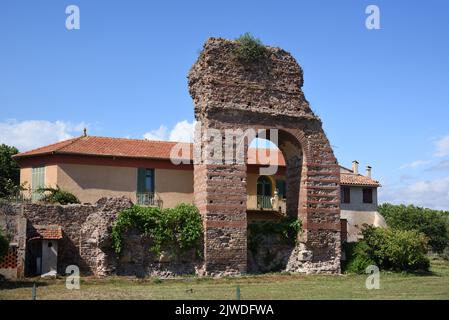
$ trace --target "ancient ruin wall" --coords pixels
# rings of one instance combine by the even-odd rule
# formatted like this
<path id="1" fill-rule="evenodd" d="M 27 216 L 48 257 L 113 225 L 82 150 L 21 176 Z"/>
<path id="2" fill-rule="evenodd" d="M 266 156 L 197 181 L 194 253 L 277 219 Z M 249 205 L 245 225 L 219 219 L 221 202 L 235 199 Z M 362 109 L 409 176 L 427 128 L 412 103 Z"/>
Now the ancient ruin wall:
<path id="1" fill-rule="evenodd" d="M 109 275 L 148 276 L 169 276 L 189 273 L 194 274 L 203 262 L 197 258 L 194 251 L 188 252 L 179 257 L 165 255 L 157 257 L 149 251 L 152 239 L 130 229 L 123 237 L 123 248 L 121 254 L 117 256 L 112 247 L 112 240 L 111 236 L 112 226 L 119 212 L 132 206 L 131 200 L 125 197 L 120 198 L 103 198 L 94 204 L 82 204 L 62 205 L 40 204 L 27 203 L 23 204 L 7 203 L 0 204 L 0 228 L 5 229 L 13 242 L 18 243 L 18 277 L 24 276 L 27 238 L 32 234 L 34 226 L 51 225 L 61 226 L 63 231 L 63 238 L 58 241 L 58 273 L 64 275 L 67 265 L 75 265 L 79 267 L 82 275 L 105 276 Z"/>
<path id="2" fill-rule="evenodd" d="M 205 44 L 202 52 L 189 72 L 189 90 L 195 105 L 195 118 L 199 121 L 201 130 L 213 129 L 224 134 L 226 129 L 279 129 L 279 146 L 287 163 L 287 209 L 289 214 L 301 217 L 304 231 L 301 236 L 301 244 L 292 252 L 287 268 L 292 271 L 338 273 L 340 269 L 340 223 L 339 194 L 339 167 L 319 118 L 312 112 L 302 91 L 303 75 L 301 68 L 290 54 L 282 49 L 267 47 L 264 56 L 256 61 L 245 62 L 235 57 L 232 48 L 238 44 L 234 41 L 218 38 L 210 38 Z M 246 165 L 219 163 L 207 163 L 212 140 L 203 137 L 194 143 L 201 148 L 201 162 L 194 164 L 194 185 L 195 201 L 204 219 L 205 231 L 205 274 L 229 274 L 247 272 Z"/>

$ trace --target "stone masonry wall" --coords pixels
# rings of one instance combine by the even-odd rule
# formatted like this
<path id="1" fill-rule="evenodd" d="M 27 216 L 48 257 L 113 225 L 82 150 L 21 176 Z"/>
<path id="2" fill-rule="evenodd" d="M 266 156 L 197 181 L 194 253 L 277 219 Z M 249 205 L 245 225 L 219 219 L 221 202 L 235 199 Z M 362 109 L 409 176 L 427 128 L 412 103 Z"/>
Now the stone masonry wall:
<path id="1" fill-rule="evenodd" d="M 37 204 L 16 204 L 4 203 L 0 205 L 0 216 L 8 215 L 8 223 L 5 228 L 11 236 L 14 241 L 21 241 L 20 251 L 24 253 L 18 255 L 25 260 L 26 242 L 26 229 L 23 229 L 23 240 L 20 239 L 20 229 L 16 221 L 24 221 L 30 235 L 34 225 L 60 225 L 63 230 L 63 236 L 58 245 L 58 274 L 65 274 L 65 270 L 68 265 L 77 265 L 80 269 L 82 275 L 106 276 L 111 275 L 131 275 L 140 277 L 152 275 L 165 276 L 198 272 L 202 265 L 203 261 L 197 258 L 194 252 L 188 252 L 178 257 L 174 257 L 166 253 L 160 257 L 155 257 L 149 251 L 151 240 L 140 235 L 132 230 L 124 235 L 123 249 L 121 254 L 117 255 L 112 248 L 111 230 L 118 212 L 124 209 L 129 208 L 134 204 L 126 197 L 121 198 L 103 198 L 94 204 L 53 205 Z"/>

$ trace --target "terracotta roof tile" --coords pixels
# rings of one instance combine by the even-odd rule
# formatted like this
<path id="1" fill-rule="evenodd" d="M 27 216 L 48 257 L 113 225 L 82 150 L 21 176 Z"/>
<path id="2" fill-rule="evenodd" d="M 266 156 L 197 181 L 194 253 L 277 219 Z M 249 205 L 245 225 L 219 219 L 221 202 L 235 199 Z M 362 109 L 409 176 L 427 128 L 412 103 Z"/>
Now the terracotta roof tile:
<path id="1" fill-rule="evenodd" d="M 77 154 L 84 155 L 107 156 L 138 158 L 169 159 L 172 148 L 180 142 L 160 141 L 153 141 L 141 139 L 114 138 L 108 137 L 82 136 L 32 150 L 15 155 L 14 158 L 19 158 L 49 154 Z M 271 158 L 276 161 L 279 161 L 279 165 L 285 165 L 284 159 L 281 152 L 276 150 L 277 156 L 270 153 L 270 149 L 257 149 L 260 151 L 255 153 L 256 149 L 250 149 L 248 156 L 248 160 L 250 164 L 255 164 L 266 165 Z M 193 145 L 190 143 L 181 143 L 186 150 L 190 150 L 189 158 L 192 160 L 193 156 Z"/>
<path id="2" fill-rule="evenodd" d="M 341 185 L 350 185 L 365 186 L 376 187 L 380 187 L 380 186 L 379 182 L 368 177 L 361 175 L 357 175 L 350 173 L 341 173 L 340 177 L 340 181 Z"/>
<path id="3" fill-rule="evenodd" d="M 33 228 L 28 236 L 29 240 L 41 239 L 44 240 L 58 240 L 63 238 L 62 229 L 62 227 L 53 225 L 48 225 L 44 226 L 33 226 Z"/>
<path id="4" fill-rule="evenodd" d="M 59 154 L 71 154 L 109 156 L 141 158 L 148 158 L 169 159 L 171 148 L 178 142 L 156 141 L 152 141 L 140 139 L 132 139 L 90 136 L 82 136 L 77 138 L 71 139 L 47 146 L 22 153 L 16 155 L 15 158 L 40 155 L 52 153 Z"/>

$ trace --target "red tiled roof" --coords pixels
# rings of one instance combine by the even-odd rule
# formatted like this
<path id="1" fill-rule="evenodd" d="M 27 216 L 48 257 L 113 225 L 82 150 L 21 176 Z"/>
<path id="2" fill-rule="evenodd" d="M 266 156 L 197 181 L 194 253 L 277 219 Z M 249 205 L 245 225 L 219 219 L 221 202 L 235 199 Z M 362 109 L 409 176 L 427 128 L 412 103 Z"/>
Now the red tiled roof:
<path id="1" fill-rule="evenodd" d="M 110 137 L 81 136 L 18 154 L 13 157 L 17 159 L 34 156 L 53 154 L 102 156 L 124 157 L 129 158 L 144 158 L 169 160 L 172 148 L 180 142 L 158 141 L 153 141 L 141 139 L 114 138 Z M 248 152 L 248 164 L 267 165 L 277 161 L 279 166 L 285 166 L 285 161 L 281 151 L 277 150 L 277 157 L 270 153 L 274 150 L 266 149 L 258 149 L 250 148 Z M 352 185 L 371 186 L 376 187 L 380 186 L 379 182 L 362 175 L 355 175 L 351 173 L 341 173 L 341 185 Z M 189 160 L 193 160 L 193 145 L 190 143 L 181 143 L 183 150 L 190 150 Z M 271 159 L 272 155 L 275 158 Z"/>
<path id="2" fill-rule="evenodd" d="M 85 155 L 108 156 L 140 158 L 169 159 L 171 148 L 179 142 L 157 141 L 152 141 L 140 139 L 132 139 L 90 136 L 82 136 L 80 137 L 71 139 L 18 154 L 13 157 L 18 158 L 49 154 L 74 154 Z"/>
<path id="3" fill-rule="evenodd" d="M 62 231 L 62 227 L 53 225 L 49 225 L 45 226 L 35 226 L 29 236 L 28 235 L 29 240 L 41 239 L 44 240 L 58 240 L 63 238 Z"/>
<path id="4" fill-rule="evenodd" d="M 153 141 L 141 139 L 133 139 L 89 136 L 82 136 L 80 137 L 71 139 L 32 150 L 15 155 L 14 158 L 19 158 L 42 155 L 53 154 L 74 154 L 85 155 L 108 156 L 135 158 L 170 159 L 170 154 L 173 147 L 180 142 L 160 141 Z M 251 164 L 267 165 L 270 160 L 277 161 L 280 166 L 284 166 L 285 162 L 281 152 L 276 150 L 277 156 L 270 153 L 270 149 L 257 149 L 260 151 L 255 153 L 256 149 L 250 149 L 248 155 L 248 162 Z M 193 147 L 192 143 L 181 143 L 183 148 L 190 151 L 189 159 L 193 160 Z"/>
<path id="5" fill-rule="evenodd" d="M 356 175 L 352 173 L 341 173 L 340 178 L 340 184 L 343 185 L 354 185 L 361 186 L 378 187 L 380 186 L 379 182 L 368 177 L 361 175 Z"/>

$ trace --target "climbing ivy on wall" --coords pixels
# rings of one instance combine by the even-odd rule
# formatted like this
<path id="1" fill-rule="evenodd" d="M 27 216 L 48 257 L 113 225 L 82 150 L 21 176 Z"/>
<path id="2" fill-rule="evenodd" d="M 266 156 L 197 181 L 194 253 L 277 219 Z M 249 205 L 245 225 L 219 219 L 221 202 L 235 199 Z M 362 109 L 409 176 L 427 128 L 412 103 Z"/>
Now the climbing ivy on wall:
<path id="1" fill-rule="evenodd" d="M 279 221 L 256 221 L 248 224 L 248 230 L 249 234 L 248 243 L 248 247 L 251 251 L 255 253 L 260 245 L 264 242 L 264 238 L 268 236 L 278 236 L 280 244 L 290 245 L 294 246 L 297 242 L 299 232 L 301 231 L 302 225 L 301 221 L 296 218 L 288 218 L 283 219 Z"/>
<path id="2" fill-rule="evenodd" d="M 134 206 L 119 213 L 116 220 L 113 225 L 112 232 L 113 248 L 118 254 L 122 251 L 123 241 L 123 235 L 128 231 L 132 229 L 136 229 L 144 235 L 152 238 L 152 246 L 148 249 L 155 254 L 160 255 L 163 247 L 168 248 L 178 253 L 183 252 L 195 248 L 198 252 L 200 248 L 200 244 L 203 233 L 203 226 L 201 217 L 196 206 L 188 204 L 180 204 L 174 208 L 161 209 L 156 207 L 146 207 Z"/>

